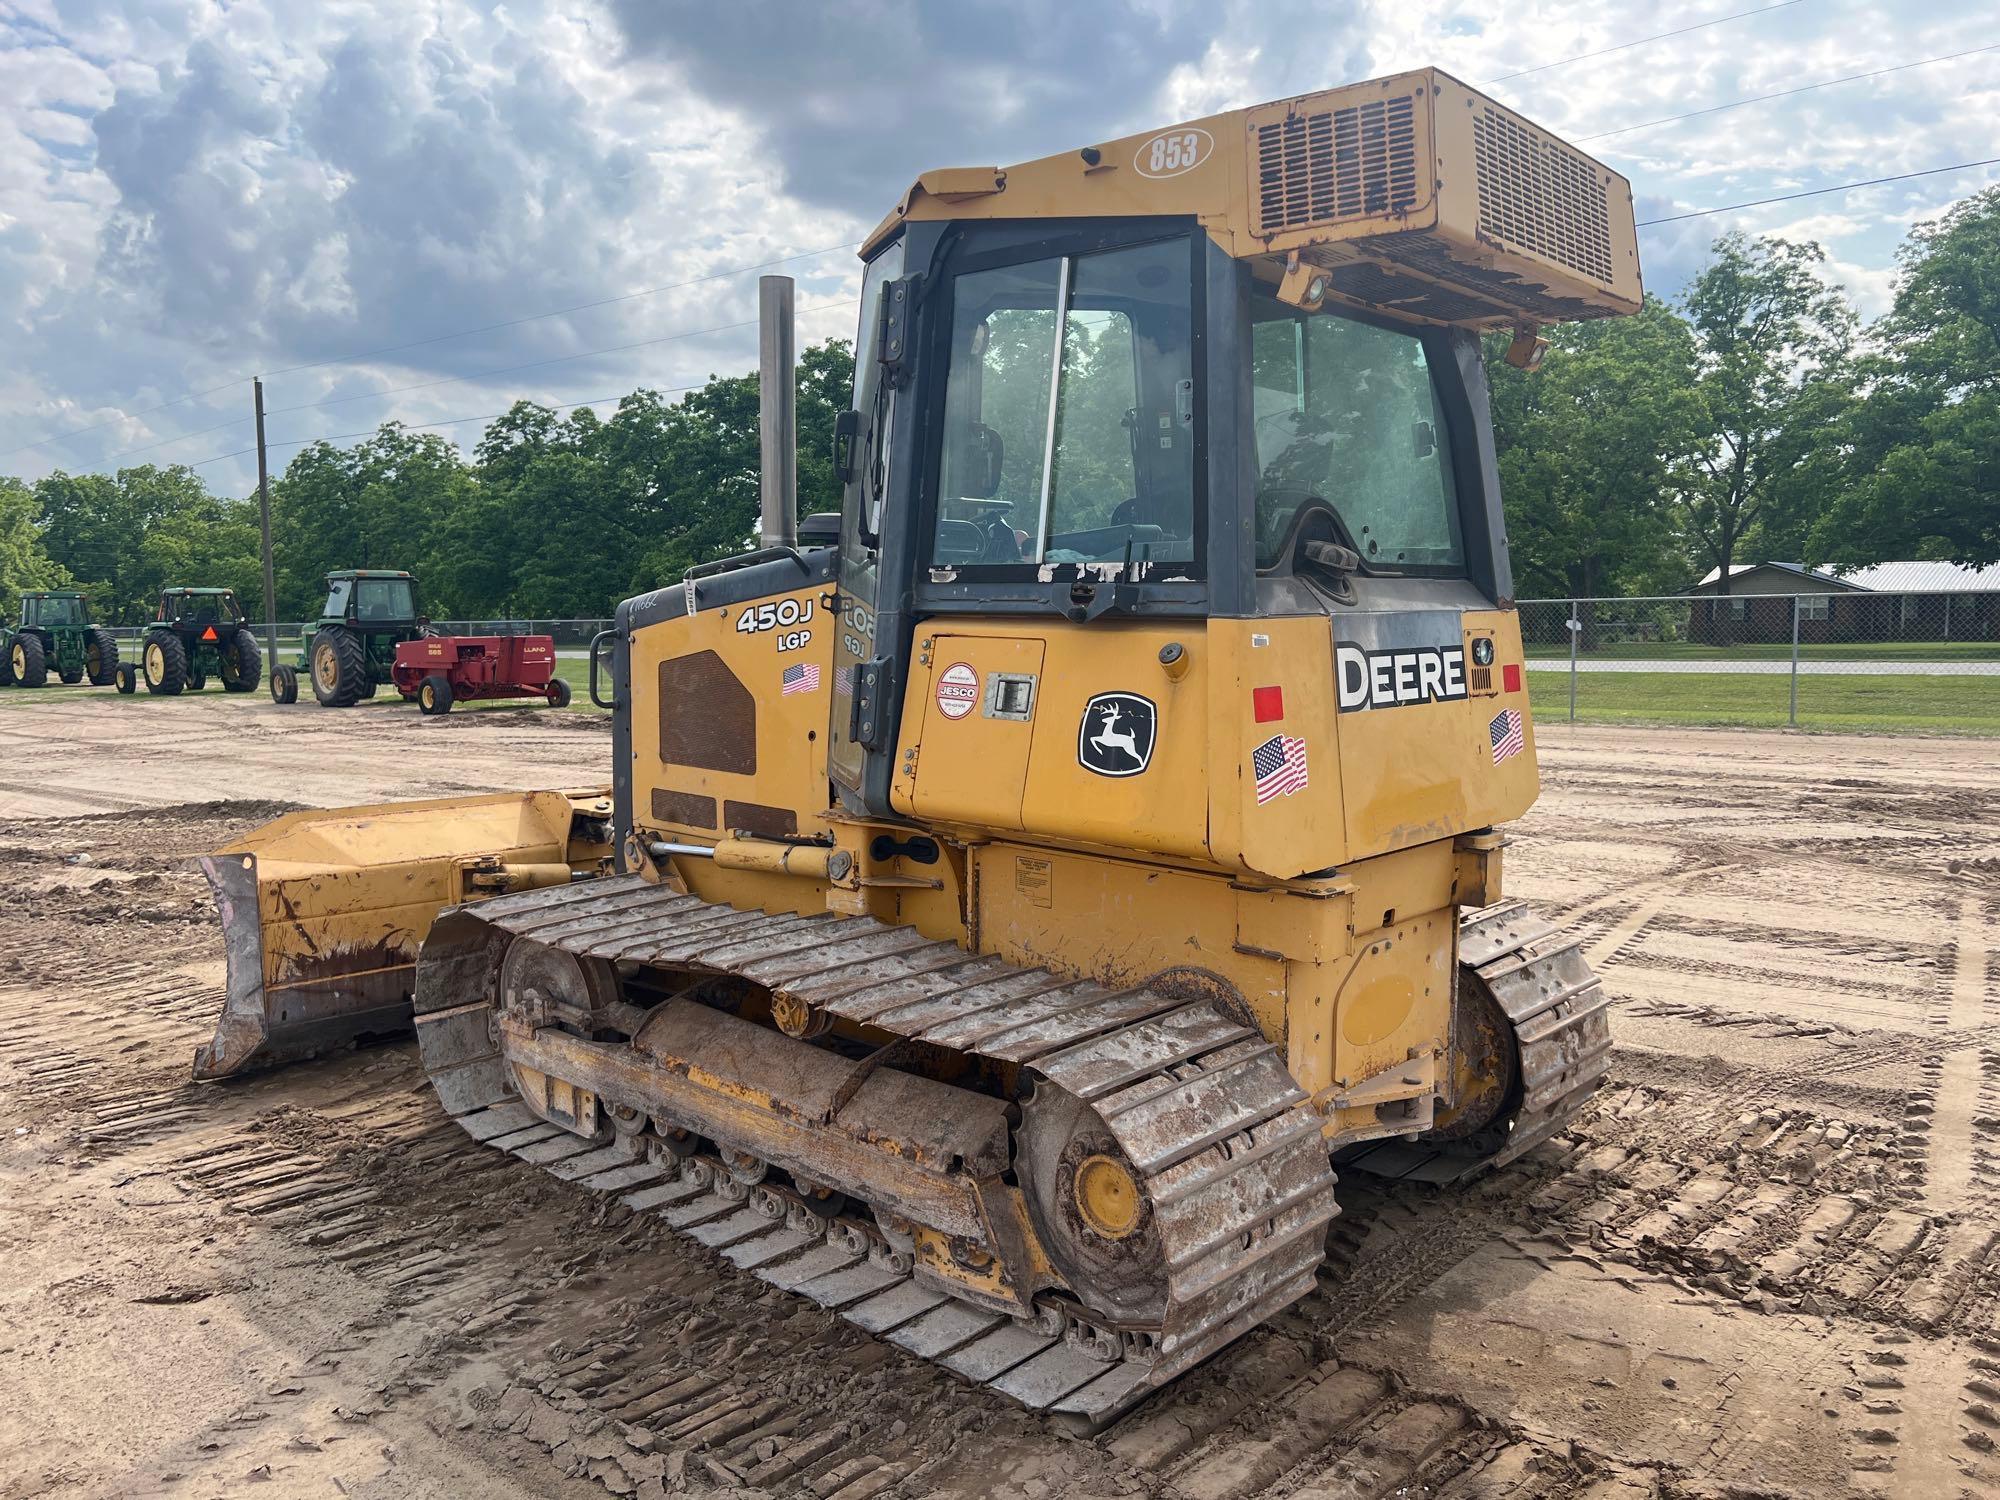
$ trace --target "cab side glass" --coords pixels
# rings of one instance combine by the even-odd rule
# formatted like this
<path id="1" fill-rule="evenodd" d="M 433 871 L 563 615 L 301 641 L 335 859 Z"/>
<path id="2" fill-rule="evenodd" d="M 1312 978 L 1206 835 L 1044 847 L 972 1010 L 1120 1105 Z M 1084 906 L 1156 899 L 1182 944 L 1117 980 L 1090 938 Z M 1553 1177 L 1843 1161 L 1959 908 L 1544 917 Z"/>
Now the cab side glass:
<path id="1" fill-rule="evenodd" d="M 1333 311 L 1299 312 L 1259 288 L 1253 295 L 1249 347 L 1257 472 L 1257 563 L 1261 567 L 1277 566 L 1299 511 L 1320 504 L 1338 513 L 1367 571 L 1460 574 L 1465 561 L 1457 488 L 1427 345 L 1420 331 L 1381 327 Z"/>

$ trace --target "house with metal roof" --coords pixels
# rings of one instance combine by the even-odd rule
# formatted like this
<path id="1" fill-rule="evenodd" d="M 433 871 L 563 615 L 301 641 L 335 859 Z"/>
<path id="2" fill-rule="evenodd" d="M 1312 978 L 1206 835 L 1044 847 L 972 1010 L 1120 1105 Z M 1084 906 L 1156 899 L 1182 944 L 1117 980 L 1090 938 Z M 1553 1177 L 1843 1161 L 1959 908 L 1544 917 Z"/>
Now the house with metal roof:
<path id="1" fill-rule="evenodd" d="M 1714 644 L 1792 640 L 1796 598 L 1798 639 L 1811 642 L 1993 640 L 2000 637 L 2000 564 L 1978 567 L 1927 561 L 1888 562 L 1842 570 L 1809 568 L 1799 563 L 1769 561 L 1732 566 L 1725 592 L 1719 570 L 1711 570 L 1691 592 L 1713 598 L 1690 606 L 1689 639 Z"/>

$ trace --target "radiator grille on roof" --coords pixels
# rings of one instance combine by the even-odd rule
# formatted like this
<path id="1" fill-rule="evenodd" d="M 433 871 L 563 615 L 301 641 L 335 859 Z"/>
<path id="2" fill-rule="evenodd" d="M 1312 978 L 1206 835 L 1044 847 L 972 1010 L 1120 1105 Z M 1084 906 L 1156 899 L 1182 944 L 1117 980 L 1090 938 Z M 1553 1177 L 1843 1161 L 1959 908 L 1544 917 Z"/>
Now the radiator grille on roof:
<path id="1" fill-rule="evenodd" d="M 1475 117 L 1474 132 L 1481 235 L 1505 248 L 1529 251 L 1609 286 L 1613 277 L 1608 199 L 1605 181 L 1590 161 L 1570 149 L 1543 136 L 1489 105 Z"/>
<path id="2" fill-rule="evenodd" d="M 1265 233 L 1338 219 L 1403 212 L 1418 199 L 1418 175 L 1413 98 L 1408 95 L 1290 117 L 1258 127 L 1258 175 L 1260 228 Z"/>

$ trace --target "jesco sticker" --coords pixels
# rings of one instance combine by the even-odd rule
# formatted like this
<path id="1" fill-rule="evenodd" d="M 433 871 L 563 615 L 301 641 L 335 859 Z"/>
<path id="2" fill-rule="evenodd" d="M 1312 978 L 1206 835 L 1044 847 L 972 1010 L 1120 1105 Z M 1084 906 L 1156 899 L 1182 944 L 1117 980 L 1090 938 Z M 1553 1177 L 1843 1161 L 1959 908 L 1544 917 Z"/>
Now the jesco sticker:
<path id="1" fill-rule="evenodd" d="M 1339 708 L 1342 712 L 1462 700 L 1468 697 L 1464 646 L 1397 648 L 1371 651 L 1347 642 L 1336 647 L 1336 670 Z"/>
<path id="2" fill-rule="evenodd" d="M 945 669 L 939 678 L 935 690 L 935 700 L 941 715 L 950 720 L 961 719 L 973 711 L 979 700 L 979 679 L 975 670 L 967 663 L 955 663 Z"/>

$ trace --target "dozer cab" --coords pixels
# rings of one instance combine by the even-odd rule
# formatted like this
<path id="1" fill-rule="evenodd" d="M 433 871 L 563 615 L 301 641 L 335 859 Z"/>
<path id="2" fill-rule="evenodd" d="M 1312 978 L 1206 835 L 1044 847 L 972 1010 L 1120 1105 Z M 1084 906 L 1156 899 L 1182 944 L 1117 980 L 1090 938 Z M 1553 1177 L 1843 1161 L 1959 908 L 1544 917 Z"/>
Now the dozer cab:
<path id="1" fill-rule="evenodd" d="M 140 664 L 118 669 L 119 692 L 133 694 L 141 675 L 149 694 L 175 696 L 186 690 L 202 691 L 211 676 L 218 678 L 226 692 L 254 692 L 261 677 L 260 645 L 231 588 L 178 586 L 162 589 L 153 621 L 148 624 L 140 642 Z"/>
<path id="2" fill-rule="evenodd" d="M 397 645 L 426 635 L 429 621 L 418 613 L 414 580 L 408 572 L 385 570 L 343 570 L 326 574 L 327 595 L 319 619 L 305 631 L 297 665 L 280 664 L 271 673 L 270 692 L 273 701 L 286 705 L 297 701 L 299 673 L 306 673 L 316 700 L 323 706 L 347 708 L 374 696 L 378 687 L 391 682 Z"/>
<path id="3" fill-rule="evenodd" d="M 788 321 L 766 323 L 765 546 L 623 603 L 605 647 L 613 702 L 612 875 L 478 900 L 437 913 L 414 966 L 413 1022 L 439 1100 L 472 1135 L 651 1212 L 750 1271 L 1032 1407 L 1101 1424 L 1311 1289 L 1343 1173 L 1447 1183 L 1509 1161 L 1566 1127 L 1608 1069 L 1607 1004 L 1576 943 L 1503 894 L 1503 826 L 1535 801 L 1536 755 L 1495 466 L 1480 335 L 1511 331 L 1514 360 L 1534 363 L 1541 324 L 1634 312 L 1642 299 L 1628 183 L 1452 77 L 1426 70 L 1211 117 L 1014 166 L 927 172 L 867 240 L 853 407 L 836 428 L 844 500 L 834 545 L 799 548 L 790 527 Z M 265 834 L 212 859 L 229 911 L 260 910 L 264 975 L 307 948 L 251 866 Z M 352 814 L 350 824 L 347 901 L 391 886 L 396 864 Z M 231 929 L 231 995 L 251 993 L 260 947 Z"/>
<path id="4" fill-rule="evenodd" d="M 112 685 L 119 668 L 118 644 L 112 632 L 94 622 L 86 595 L 74 590 L 41 590 L 23 593 L 18 627 L 10 633 L 0 628 L 0 686 L 42 687 L 53 670 L 63 684 L 72 685 L 88 680 L 94 686 Z"/>

